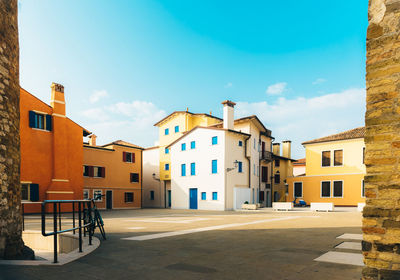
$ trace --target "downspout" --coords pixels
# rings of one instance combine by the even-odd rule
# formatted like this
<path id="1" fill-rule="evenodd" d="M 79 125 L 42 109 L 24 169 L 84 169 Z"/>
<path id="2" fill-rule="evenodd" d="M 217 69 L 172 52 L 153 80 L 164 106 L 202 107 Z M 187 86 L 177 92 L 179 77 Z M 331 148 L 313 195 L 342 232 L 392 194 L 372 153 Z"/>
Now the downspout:
<path id="1" fill-rule="evenodd" d="M 248 136 L 246 140 L 245 138 L 245 150 L 244 148 L 245 157 L 248 161 L 248 180 L 249 188 L 251 188 L 250 184 L 251 182 L 251 165 L 250 158 L 247 154 L 247 146 L 248 140 L 249 140 L 251 136 Z"/>

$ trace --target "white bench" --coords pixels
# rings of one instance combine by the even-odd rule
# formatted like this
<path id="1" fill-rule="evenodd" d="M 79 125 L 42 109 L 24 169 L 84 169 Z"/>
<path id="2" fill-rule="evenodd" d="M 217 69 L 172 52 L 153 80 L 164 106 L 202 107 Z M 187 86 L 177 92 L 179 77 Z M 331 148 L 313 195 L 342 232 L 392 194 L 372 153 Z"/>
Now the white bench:
<path id="1" fill-rule="evenodd" d="M 242 204 L 242 207 L 241 208 L 245 210 L 257 210 L 257 205 L 255 204 Z"/>
<path id="2" fill-rule="evenodd" d="M 324 203 L 320 202 L 316 203 L 311 202 L 310 205 L 310 210 L 313 211 L 334 211 L 334 204 L 332 203 Z"/>
<path id="3" fill-rule="evenodd" d="M 293 203 L 291 202 L 273 202 L 272 205 L 273 210 L 286 210 L 286 211 L 294 209 L 293 208 Z"/>
<path id="4" fill-rule="evenodd" d="M 365 203 L 358 203 L 358 207 L 357 207 L 359 212 L 362 212 L 365 205 Z"/>

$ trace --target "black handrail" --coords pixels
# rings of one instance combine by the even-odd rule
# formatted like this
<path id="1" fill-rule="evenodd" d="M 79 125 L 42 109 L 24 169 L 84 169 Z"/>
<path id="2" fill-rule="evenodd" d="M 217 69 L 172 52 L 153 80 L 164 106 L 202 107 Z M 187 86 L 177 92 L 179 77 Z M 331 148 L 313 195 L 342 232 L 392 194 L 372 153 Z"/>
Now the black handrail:
<path id="1" fill-rule="evenodd" d="M 85 229 L 86 228 L 91 229 L 95 227 L 95 221 L 89 217 L 88 222 L 82 225 L 83 215 L 82 215 L 86 210 L 90 217 L 91 216 L 92 208 L 92 204 L 95 201 L 89 200 L 44 200 L 41 205 L 41 214 L 42 224 L 41 222 L 42 234 L 44 236 L 54 236 L 54 263 L 58 262 L 57 246 L 58 234 L 73 231 L 74 235 L 76 230 L 80 231 L 79 232 L 79 252 L 82 252 L 82 228 Z M 73 224 L 72 228 L 65 229 L 63 230 L 61 226 L 61 204 L 67 204 L 72 202 Z M 53 232 L 46 232 L 46 205 L 50 205 L 48 204 L 53 205 Z M 75 225 L 75 204 L 78 204 L 78 226 Z M 89 234 L 89 245 L 92 245 L 92 236 L 95 230 L 88 230 Z M 57 219 L 60 222 L 57 225 Z"/>

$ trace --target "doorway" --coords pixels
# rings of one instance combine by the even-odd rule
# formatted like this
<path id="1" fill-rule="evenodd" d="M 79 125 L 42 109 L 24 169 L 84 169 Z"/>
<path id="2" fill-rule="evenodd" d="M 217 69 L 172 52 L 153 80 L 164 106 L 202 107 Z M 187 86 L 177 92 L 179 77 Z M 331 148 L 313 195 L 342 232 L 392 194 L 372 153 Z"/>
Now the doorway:
<path id="1" fill-rule="evenodd" d="M 168 207 L 171 208 L 171 190 L 169 190 L 167 191 L 168 195 L 168 199 L 167 197 L 168 204 Z"/>
<path id="2" fill-rule="evenodd" d="M 107 190 L 106 193 L 106 209 L 112 209 L 112 192 L 111 190 Z"/>
<path id="3" fill-rule="evenodd" d="M 196 204 L 198 204 L 197 193 L 197 188 L 190 188 L 189 191 L 190 191 L 189 196 L 189 209 L 198 209 L 198 205 Z"/>

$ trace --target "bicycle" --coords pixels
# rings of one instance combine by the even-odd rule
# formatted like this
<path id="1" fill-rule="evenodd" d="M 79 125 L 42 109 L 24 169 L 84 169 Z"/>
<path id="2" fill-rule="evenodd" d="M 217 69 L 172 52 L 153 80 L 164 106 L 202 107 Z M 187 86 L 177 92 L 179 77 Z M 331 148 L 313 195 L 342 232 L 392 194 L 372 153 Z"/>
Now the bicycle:
<path id="1" fill-rule="evenodd" d="M 83 215 L 83 219 L 85 223 L 86 224 L 90 224 L 88 228 L 86 229 L 85 227 L 85 235 L 87 231 L 92 236 L 93 236 L 96 228 L 99 228 L 101 234 L 104 240 L 106 240 L 106 234 L 104 228 L 104 223 L 101 215 L 99 211 L 96 206 L 96 202 L 95 201 L 106 195 L 98 195 L 92 199 L 91 198 L 89 203 L 93 206 L 88 208 L 84 209 Z"/>

